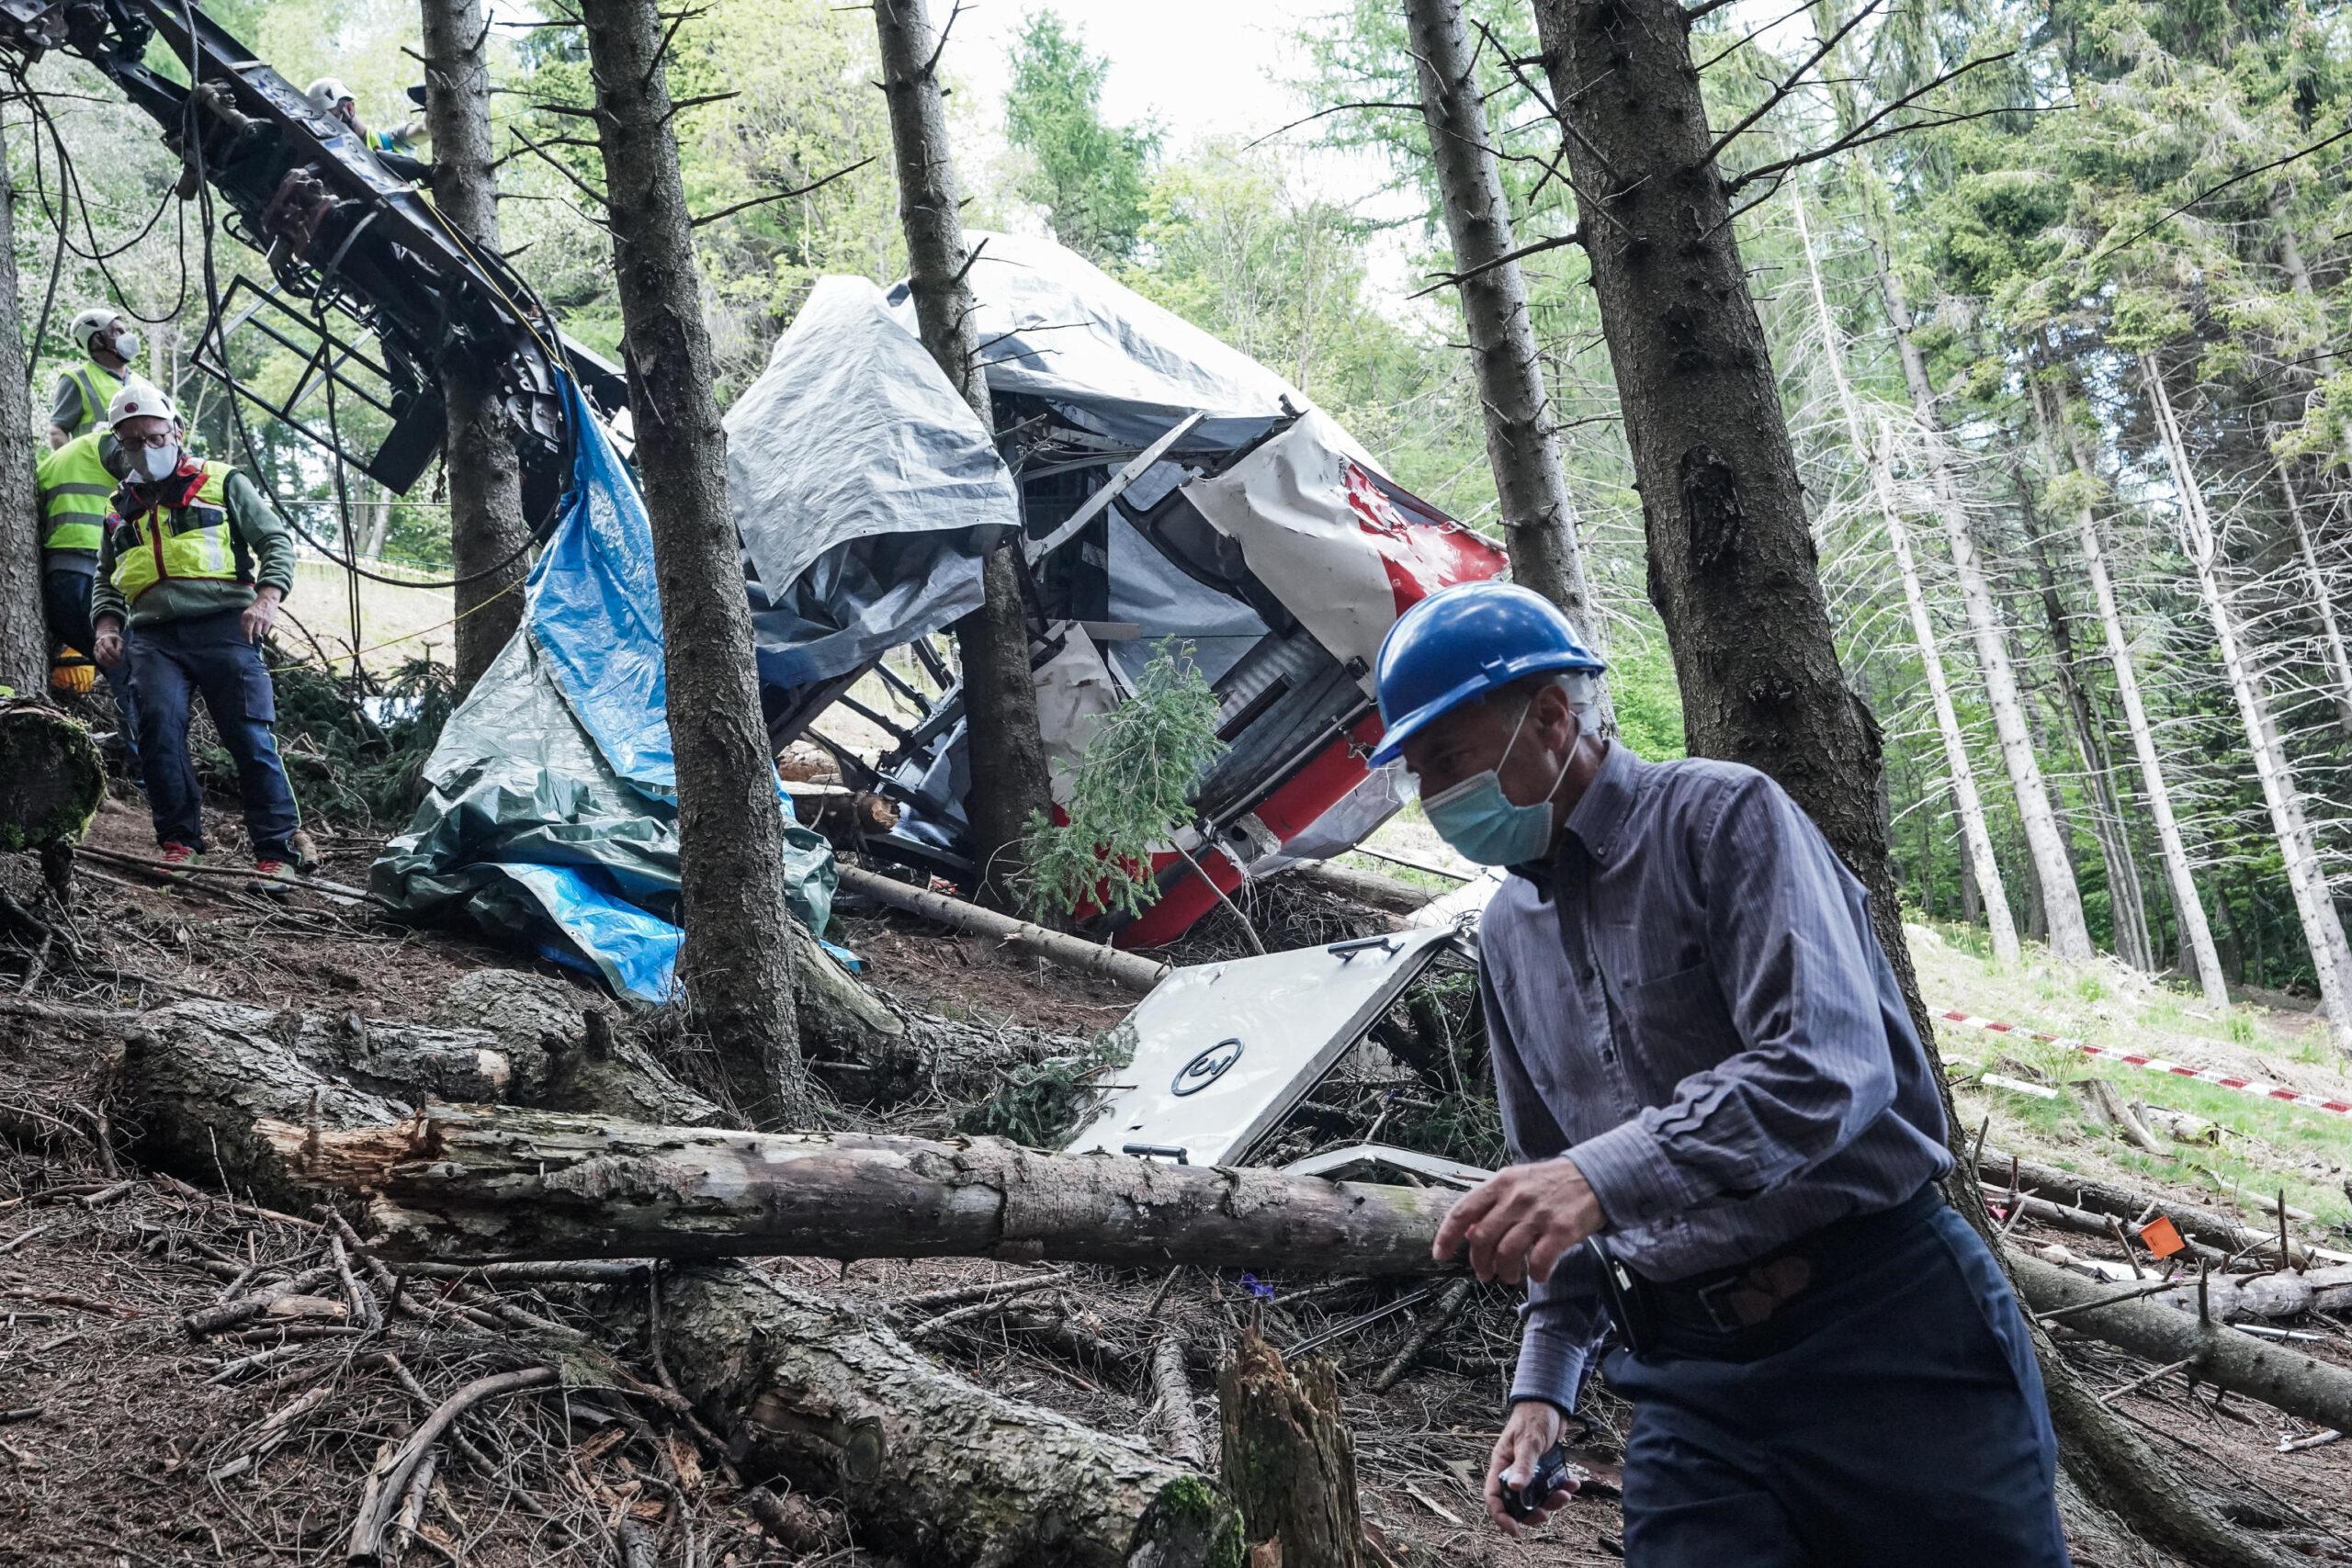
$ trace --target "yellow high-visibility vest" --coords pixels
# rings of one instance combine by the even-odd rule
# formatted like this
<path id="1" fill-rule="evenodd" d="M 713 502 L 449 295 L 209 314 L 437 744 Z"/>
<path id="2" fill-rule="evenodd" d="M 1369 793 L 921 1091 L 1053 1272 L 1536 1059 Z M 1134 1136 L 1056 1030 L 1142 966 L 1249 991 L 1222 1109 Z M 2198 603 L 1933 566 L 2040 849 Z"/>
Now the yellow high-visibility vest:
<path id="1" fill-rule="evenodd" d="M 96 553 L 101 547 L 103 528 L 117 483 L 100 458 L 99 445 L 105 432 L 94 429 L 43 455 L 36 465 L 39 502 L 45 528 L 42 549 L 51 551 L 76 550 Z"/>
<path id="2" fill-rule="evenodd" d="M 84 405 L 83 419 L 77 423 L 76 431 L 83 432 L 103 427 L 112 400 L 121 385 L 120 376 L 87 360 L 63 373 L 80 390 Z"/>
<path id="3" fill-rule="evenodd" d="M 226 504 L 225 475 L 199 463 L 194 474 L 175 476 L 160 486 L 140 488 L 173 493 L 174 485 L 180 499 L 167 507 L 153 497 L 145 508 L 126 515 L 120 509 L 131 498 L 129 486 L 119 492 L 107 526 L 117 530 L 113 585 L 132 604 L 147 590 L 166 580 L 237 581 L 248 576 L 240 560 Z"/>

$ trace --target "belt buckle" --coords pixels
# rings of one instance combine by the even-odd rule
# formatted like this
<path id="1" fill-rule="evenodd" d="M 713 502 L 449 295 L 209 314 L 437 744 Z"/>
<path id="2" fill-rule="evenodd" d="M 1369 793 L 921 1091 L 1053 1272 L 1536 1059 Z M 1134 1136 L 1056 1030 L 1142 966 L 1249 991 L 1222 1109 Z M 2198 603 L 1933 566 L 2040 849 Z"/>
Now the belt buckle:
<path id="1" fill-rule="evenodd" d="M 1742 1289 L 1747 1284 L 1744 1276 L 1736 1274 L 1729 1278 L 1698 1289 L 1692 1293 L 1713 1330 L 1726 1336 L 1738 1334 L 1754 1325 L 1740 1317 L 1728 1304 L 1728 1299 L 1733 1292 Z"/>

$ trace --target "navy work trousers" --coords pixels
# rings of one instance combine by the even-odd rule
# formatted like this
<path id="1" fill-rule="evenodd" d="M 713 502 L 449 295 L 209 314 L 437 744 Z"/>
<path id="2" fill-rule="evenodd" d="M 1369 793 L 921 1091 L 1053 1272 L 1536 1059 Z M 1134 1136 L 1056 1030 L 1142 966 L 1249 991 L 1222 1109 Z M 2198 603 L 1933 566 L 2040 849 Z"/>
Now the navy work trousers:
<path id="1" fill-rule="evenodd" d="M 43 572 L 44 612 L 52 648 L 66 647 L 90 657 L 95 638 L 90 607 L 93 573 L 77 570 L 51 568 Z M 130 750 L 136 775 L 138 720 L 131 671 L 127 660 L 109 670 L 99 670 L 118 706 L 124 746 Z"/>
<path id="2" fill-rule="evenodd" d="M 130 660 L 140 708 L 142 768 L 158 842 L 203 850 L 202 794 L 187 746 L 194 697 L 199 694 L 238 770 L 244 818 L 255 859 L 289 859 L 287 840 L 300 825 L 297 808 L 274 738 L 274 690 L 258 649 L 241 631 L 239 611 L 229 612 L 141 626 L 130 641 Z"/>
<path id="3" fill-rule="evenodd" d="M 1636 1406 L 1624 1463 L 1623 1545 L 1630 1568 L 2068 1568 L 2054 1497 L 2055 1443 L 2028 1332 L 2009 1285 L 1980 1236 L 1940 1203 L 1930 1216 L 1832 1279 L 1816 1281 L 1767 1324 L 1731 1341 L 1669 1327 L 1648 1356 L 1613 1350 L 1604 1364 L 1609 1385 Z"/>

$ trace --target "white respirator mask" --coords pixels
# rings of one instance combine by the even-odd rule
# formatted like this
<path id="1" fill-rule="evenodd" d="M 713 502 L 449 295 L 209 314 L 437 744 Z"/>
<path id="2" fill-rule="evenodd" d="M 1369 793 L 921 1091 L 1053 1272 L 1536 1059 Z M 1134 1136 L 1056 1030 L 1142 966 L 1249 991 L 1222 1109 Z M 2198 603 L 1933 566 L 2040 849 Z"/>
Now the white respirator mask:
<path id="1" fill-rule="evenodd" d="M 146 447 L 141 449 L 141 460 L 147 477 L 153 480 L 161 480 L 172 475 L 179 467 L 181 460 L 181 449 L 177 442 L 162 447 Z"/>
<path id="2" fill-rule="evenodd" d="M 111 346 L 115 354 L 126 362 L 135 359 L 141 346 L 141 340 L 136 333 L 126 331 L 115 334 L 111 341 Z"/>

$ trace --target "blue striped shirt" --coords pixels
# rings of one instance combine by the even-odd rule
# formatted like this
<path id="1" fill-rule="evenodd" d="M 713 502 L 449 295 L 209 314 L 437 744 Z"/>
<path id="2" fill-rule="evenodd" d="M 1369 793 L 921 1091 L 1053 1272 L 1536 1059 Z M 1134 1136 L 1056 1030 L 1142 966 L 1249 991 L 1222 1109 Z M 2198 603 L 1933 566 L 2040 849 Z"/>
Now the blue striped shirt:
<path id="1" fill-rule="evenodd" d="M 1743 1263 L 1828 1222 L 1892 1206 L 1951 1168 L 1939 1092 L 1891 966 L 1869 923 L 1865 893 L 1812 822 L 1772 779 L 1743 765 L 1703 760 L 1646 763 L 1616 741 L 1570 813 L 1549 864 L 1514 867 L 1480 920 L 1481 981 L 1502 1116 L 1514 1162 L 1568 1156 L 1589 1182 L 1607 1218 L 1611 1250 L 1644 1277 L 1666 1281 Z M 1529 1294 L 1512 1397 L 1541 1397 L 1569 1408 L 1604 1316 L 1588 1257 L 1580 1248 Z"/>

